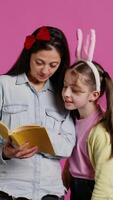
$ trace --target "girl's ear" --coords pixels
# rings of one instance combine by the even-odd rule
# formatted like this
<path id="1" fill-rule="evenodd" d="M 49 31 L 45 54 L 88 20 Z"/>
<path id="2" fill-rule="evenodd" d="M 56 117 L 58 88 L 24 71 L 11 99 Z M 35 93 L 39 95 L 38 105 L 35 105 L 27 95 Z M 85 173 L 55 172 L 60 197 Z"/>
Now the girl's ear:
<path id="1" fill-rule="evenodd" d="M 89 102 L 93 102 L 97 100 L 99 98 L 100 94 L 101 93 L 97 91 L 93 91 L 90 95 L 89 98 Z"/>

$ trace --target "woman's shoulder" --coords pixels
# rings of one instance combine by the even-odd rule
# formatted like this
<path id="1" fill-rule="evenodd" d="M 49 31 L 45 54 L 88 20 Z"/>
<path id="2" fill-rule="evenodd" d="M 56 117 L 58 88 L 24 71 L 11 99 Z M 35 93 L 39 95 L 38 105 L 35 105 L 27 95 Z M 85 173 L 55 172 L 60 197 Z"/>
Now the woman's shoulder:
<path id="1" fill-rule="evenodd" d="M 0 84 L 12 83 L 10 81 L 16 78 L 16 76 L 6 75 L 0 75 Z"/>
<path id="2" fill-rule="evenodd" d="M 12 76 L 11 75 L 3 74 L 5 75 L 0 75 L 0 81 L 4 81 L 10 79 L 12 79 Z"/>

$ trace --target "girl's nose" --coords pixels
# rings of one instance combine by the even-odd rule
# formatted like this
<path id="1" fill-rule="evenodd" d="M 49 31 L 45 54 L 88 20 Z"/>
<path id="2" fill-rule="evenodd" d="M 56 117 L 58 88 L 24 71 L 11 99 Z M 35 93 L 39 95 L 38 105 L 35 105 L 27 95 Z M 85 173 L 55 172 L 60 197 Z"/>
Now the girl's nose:
<path id="1" fill-rule="evenodd" d="M 64 96 L 66 97 L 70 97 L 71 93 L 70 94 L 70 89 L 68 88 L 66 88 L 64 92 Z"/>

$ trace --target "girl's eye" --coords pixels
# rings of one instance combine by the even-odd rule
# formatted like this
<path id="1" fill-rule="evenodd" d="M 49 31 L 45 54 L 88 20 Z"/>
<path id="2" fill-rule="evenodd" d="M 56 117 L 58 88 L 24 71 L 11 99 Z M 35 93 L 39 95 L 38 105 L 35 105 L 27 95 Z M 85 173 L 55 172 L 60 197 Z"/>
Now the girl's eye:
<path id="1" fill-rule="evenodd" d="M 63 85 L 63 88 L 66 89 L 68 87 L 65 85 Z"/>
<path id="2" fill-rule="evenodd" d="M 72 89 L 72 92 L 77 94 L 81 93 L 80 90 L 78 90 Z"/>
<path id="3" fill-rule="evenodd" d="M 78 93 L 78 92 L 72 89 L 73 94 L 74 93 Z"/>
<path id="4" fill-rule="evenodd" d="M 76 95 L 80 95 L 84 93 L 85 92 L 79 91 L 81 90 L 76 90 L 72 89 L 72 92 L 78 94 Z"/>

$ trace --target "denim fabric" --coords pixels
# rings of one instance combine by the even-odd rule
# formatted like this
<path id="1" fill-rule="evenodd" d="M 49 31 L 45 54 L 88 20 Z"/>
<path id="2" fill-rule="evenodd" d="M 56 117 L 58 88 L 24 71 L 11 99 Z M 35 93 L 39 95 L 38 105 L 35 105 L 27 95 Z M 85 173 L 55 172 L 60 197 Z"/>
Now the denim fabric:
<path id="1" fill-rule="evenodd" d="M 60 158 L 68 157 L 71 153 L 73 147 L 75 143 L 75 128 L 72 120 L 69 114 L 63 107 L 58 99 L 55 94 L 50 81 L 47 81 L 44 87 L 41 91 L 37 92 L 32 86 L 29 82 L 26 75 L 23 74 L 18 76 L 13 77 L 5 75 L 0 76 L 0 119 L 12 130 L 18 126 L 30 124 L 36 124 L 44 126 L 48 129 L 48 134 L 50 138 L 54 148 L 56 155 L 55 157 L 45 154 L 37 154 L 30 158 L 24 159 L 13 159 L 4 161 L 2 157 L 2 144 L 3 140 L 1 138 L 0 153 L 1 154 L 0 161 L 0 190 L 8 193 L 16 197 L 22 196 L 34 200 L 40 200 L 44 196 L 48 194 L 53 194 L 59 196 L 64 195 L 64 187 L 61 178 L 61 167 L 59 162 Z"/>
<path id="2" fill-rule="evenodd" d="M 0 200 L 31 200 L 33 199 L 29 199 L 22 197 L 18 197 L 16 198 L 9 195 L 9 194 L 2 191 L 0 191 Z M 63 195 L 62 197 L 59 197 L 55 195 L 47 195 L 41 198 L 43 199 L 40 200 L 64 200 L 64 199 Z"/>

